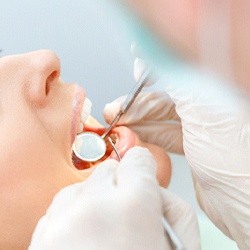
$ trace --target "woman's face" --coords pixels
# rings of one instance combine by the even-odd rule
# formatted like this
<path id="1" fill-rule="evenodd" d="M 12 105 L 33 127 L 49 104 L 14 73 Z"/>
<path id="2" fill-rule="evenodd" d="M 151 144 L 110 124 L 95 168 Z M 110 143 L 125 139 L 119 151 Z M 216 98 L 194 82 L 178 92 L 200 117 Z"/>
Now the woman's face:
<path id="1" fill-rule="evenodd" d="M 38 219 L 42 216 L 51 202 L 54 195 L 63 187 L 85 179 L 89 173 L 77 170 L 72 163 L 71 156 L 71 149 L 78 127 L 80 115 L 85 98 L 85 90 L 74 84 L 65 84 L 60 78 L 60 64 L 56 55 L 49 51 L 39 51 L 25 54 L 4 57 L 0 59 L 0 131 L 1 135 L 0 146 L 0 169 L 1 173 L 0 178 L 0 245 L 0 249 L 16 248 L 20 249 L 26 248 Z"/>

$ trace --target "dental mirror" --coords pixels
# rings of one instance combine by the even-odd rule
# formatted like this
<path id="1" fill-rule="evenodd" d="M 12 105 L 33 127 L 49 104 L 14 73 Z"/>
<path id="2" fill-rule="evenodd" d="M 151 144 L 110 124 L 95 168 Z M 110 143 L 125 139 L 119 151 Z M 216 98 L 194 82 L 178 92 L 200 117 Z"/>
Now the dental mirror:
<path id="1" fill-rule="evenodd" d="M 75 142 L 73 146 L 73 149 L 77 157 L 83 160 L 88 162 L 92 162 L 96 161 L 100 159 L 105 155 L 106 151 L 106 144 L 104 138 L 92 132 L 85 132 L 77 136 L 77 137 Z M 111 138 L 109 137 L 108 136 L 108 140 L 110 144 L 114 150 L 120 162 L 121 158 Z"/>
<path id="2" fill-rule="evenodd" d="M 116 125 L 120 118 L 130 107 L 139 93 L 149 80 L 150 73 L 150 69 L 147 69 L 141 76 L 141 77 L 131 92 L 127 97 L 121 107 L 119 112 L 114 119 L 109 127 L 102 136 L 92 132 L 84 132 L 77 135 L 74 143 L 72 148 L 76 156 L 83 161 L 92 162 L 96 161 L 100 159 L 105 155 L 106 151 L 106 146 L 105 139 L 112 128 Z M 119 160 L 120 158 L 119 154 L 114 145 L 109 137 L 108 138 L 110 143 L 118 157 Z"/>
<path id="3" fill-rule="evenodd" d="M 85 132 L 78 135 L 77 136 L 73 146 L 73 150 L 78 158 L 88 162 L 93 162 L 98 160 L 102 158 L 104 155 L 106 151 L 106 144 L 103 138 L 96 134 L 91 132 Z"/>

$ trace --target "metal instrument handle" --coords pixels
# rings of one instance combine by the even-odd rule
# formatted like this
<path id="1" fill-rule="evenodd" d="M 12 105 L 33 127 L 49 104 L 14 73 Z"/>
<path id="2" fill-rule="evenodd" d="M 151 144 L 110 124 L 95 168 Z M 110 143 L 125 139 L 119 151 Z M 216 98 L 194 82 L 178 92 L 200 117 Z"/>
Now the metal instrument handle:
<path id="1" fill-rule="evenodd" d="M 138 82 L 127 97 L 126 98 L 124 102 L 121 106 L 119 113 L 116 116 L 112 122 L 109 127 L 101 137 L 104 139 L 115 125 L 116 125 L 122 115 L 129 109 L 144 86 L 145 86 L 149 79 L 151 70 L 150 69 L 146 69 L 148 70 L 144 71 L 141 77 Z"/>
<path id="2" fill-rule="evenodd" d="M 164 228 L 171 243 L 175 250 L 185 250 L 185 249 L 181 241 L 175 233 L 164 216 L 161 217 Z"/>

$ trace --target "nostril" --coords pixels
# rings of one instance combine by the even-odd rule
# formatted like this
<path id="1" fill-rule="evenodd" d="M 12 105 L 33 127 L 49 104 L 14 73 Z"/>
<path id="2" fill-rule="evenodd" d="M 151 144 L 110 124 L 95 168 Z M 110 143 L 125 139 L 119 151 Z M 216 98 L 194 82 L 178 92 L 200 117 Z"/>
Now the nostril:
<path id="1" fill-rule="evenodd" d="M 46 81 L 45 88 L 45 94 L 48 95 L 54 82 L 55 82 L 55 80 L 58 76 L 59 72 L 57 71 L 53 71 L 48 77 Z"/>

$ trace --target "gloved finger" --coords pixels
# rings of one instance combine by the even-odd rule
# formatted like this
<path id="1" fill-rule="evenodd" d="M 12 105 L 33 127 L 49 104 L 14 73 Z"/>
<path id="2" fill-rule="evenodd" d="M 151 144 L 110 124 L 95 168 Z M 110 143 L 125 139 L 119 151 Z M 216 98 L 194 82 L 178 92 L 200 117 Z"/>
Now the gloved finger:
<path id="1" fill-rule="evenodd" d="M 121 117 L 118 123 L 120 125 L 128 125 L 137 124 L 142 121 L 163 121 L 167 122 L 169 120 L 180 122 L 180 119 L 178 115 L 175 110 L 175 105 L 170 98 L 170 96 L 164 92 L 149 92 L 147 93 L 142 93 L 138 95 L 136 100 L 133 104 L 131 108 Z M 119 111 L 121 105 L 127 97 L 123 96 L 110 103 L 106 104 L 103 111 L 104 118 L 107 123 L 111 123 Z"/>
<path id="2" fill-rule="evenodd" d="M 200 243 L 200 236 L 198 223 L 196 215 L 194 209 L 187 203 L 166 189 L 165 188 L 161 188 L 163 200 L 163 206 L 164 216 L 167 220 L 171 226 L 174 231 L 181 240 L 187 250 L 201 250 Z"/>
<path id="3" fill-rule="evenodd" d="M 136 58 L 134 61 L 134 78 L 136 83 L 138 82 L 142 75 L 148 68 L 149 67 L 144 60 L 140 59 L 141 58 Z M 156 81 L 152 75 L 152 78 L 151 76 L 145 85 L 147 87 L 153 85 L 155 83 L 154 80 Z"/>
<path id="4" fill-rule="evenodd" d="M 140 139 L 145 142 L 157 145 L 163 148 L 168 152 L 179 154 L 184 154 L 183 145 L 183 141 L 182 128 L 181 124 L 162 123 L 155 121 L 157 122 L 150 122 L 148 123 L 146 122 L 142 124 L 138 125 L 129 125 L 128 127 L 139 136 Z"/>
<path id="5" fill-rule="evenodd" d="M 86 186 L 85 182 L 81 182 L 66 187 L 61 190 L 56 194 L 51 203 L 44 216 L 39 220 L 34 232 L 33 232 L 31 244 L 28 249 L 49 249 L 43 245 L 45 242 L 45 246 L 52 243 L 44 239 L 48 239 L 47 236 L 51 236 L 51 232 L 54 232 L 60 230 L 60 225 L 59 227 L 58 222 L 63 222 L 62 218 L 65 218 L 75 205 L 79 202 L 79 198 L 83 197 L 82 191 Z M 56 240 L 55 236 L 49 239 Z"/>
<path id="6" fill-rule="evenodd" d="M 135 42 L 132 42 L 131 45 L 131 54 L 135 57 L 134 64 L 134 78 L 136 82 L 136 84 L 139 80 L 143 72 L 149 67 L 148 62 L 147 64 L 145 60 L 143 60 L 140 52 Z M 150 81 L 146 84 L 146 86 L 150 86 L 150 85 L 154 84 L 154 82 Z"/>
<path id="7" fill-rule="evenodd" d="M 137 47 L 136 42 L 133 41 L 131 44 L 130 50 L 132 55 L 135 57 L 140 57 L 140 53 L 138 49 L 138 45 Z"/>
<path id="8" fill-rule="evenodd" d="M 223 82 L 223 83 L 217 79 L 205 74 L 204 72 L 200 72 L 200 77 L 194 77 L 194 80 L 191 75 L 189 80 L 185 81 L 185 83 L 181 82 L 174 83 L 169 80 L 167 75 L 162 75 L 159 83 L 169 95 L 173 101 L 176 105 L 176 110 L 183 121 L 190 118 L 189 112 L 196 113 L 196 117 L 193 117 L 196 122 L 202 115 L 205 117 L 210 117 L 204 115 L 207 109 L 209 112 L 210 110 L 219 115 L 221 114 L 221 108 L 226 110 L 231 110 L 234 112 L 242 112 L 243 104 L 237 93 Z"/>
<path id="9" fill-rule="evenodd" d="M 145 188 L 150 188 L 151 184 L 159 186 L 156 177 L 157 164 L 152 155 L 148 149 L 137 146 L 128 150 L 122 159 L 119 166 L 117 170 L 117 183 L 118 187 L 125 188 L 141 188 L 142 190 Z"/>
<path id="10" fill-rule="evenodd" d="M 50 215 L 53 215 L 54 218 L 60 217 L 62 212 L 65 212 L 60 208 L 65 208 L 69 205 L 67 204 L 74 204 L 76 200 L 76 197 L 80 197 L 82 194 L 82 190 L 83 190 L 85 186 L 85 182 L 81 182 L 79 183 L 73 184 L 66 187 L 62 189 L 55 195 L 51 204 L 47 210 L 46 213 L 46 217 L 50 219 Z"/>
<path id="11" fill-rule="evenodd" d="M 67 207 L 69 203 L 72 205 L 82 197 L 83 197 L 97 191 L 97 189 L 103 189 L 104 185 L 107 192 L 109 188 L 112 189 L 115 184 L 116 171 L 119 164 L 116 160 L 111 159 L 101 162 L 86 181 L 74 184 L 66 187 L 59 191 L 55 196 L 52 203 L 47 211 L 47 216 L 51 216 L 49 215 L 53 213 L 53 217 L 56 218 L 61 216 L 60 212 L 65 212 L 60 208 Z M 88 185 L 91 183 L 93 185 Z M 99 184 L 102 183 L 102 185 Z"/>
<path id="12" fill-rule="evenodd" d="M 120 163 L 113 159 L 108 159 L 99 164 L 92 174 L 90 176 L 85 182 L 95 184 L 93 185 L 89 185 L 90 187 L 90 189 L 97 188 L 103 188 L 104 184 L 107 189 L 108 184 L 112 186 L 115 185 L 116 172 L 119 164 Z M 102 183 L 102 185 L 99 184 Z"/>
<path id="13" fill-rule="evenodd" d="M 134 78 L 136 82 L 138 82 L 143 72 L 147 69 L 147 65 L 146 65 L 145 61 L 141 60 L 143 59 L 136 58 L 134 61 Z"/>
<path id="14" fill-rule="evenodd" d="M 119 125 L 123 125 L 127 126 L 135 132 L 140 138 L 142 140 L 149 143 L 155 144 L 159 146 L 164 147 L 167 151 L 179 154 L 183 154 L 182 131 L 182 126 L 178 115 L 175 110 L 175 106 L 169 96 L 164 92 L 151 92 L 147 93 L 141 93 L 138 97 L 137 101 L 133 105 L 128 112 L 123 115 L 118 123 Z M 118 112 L 121 104 L 124 101 L 125 97 L 121 97 L 111 103 L 106 105 L 103 112 L 104 113 L 104 117 L 107 123 L 111 123 L 115 116 Z"/>

